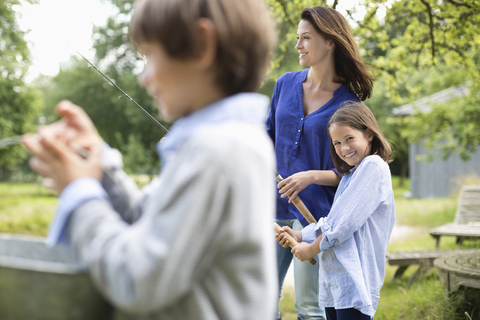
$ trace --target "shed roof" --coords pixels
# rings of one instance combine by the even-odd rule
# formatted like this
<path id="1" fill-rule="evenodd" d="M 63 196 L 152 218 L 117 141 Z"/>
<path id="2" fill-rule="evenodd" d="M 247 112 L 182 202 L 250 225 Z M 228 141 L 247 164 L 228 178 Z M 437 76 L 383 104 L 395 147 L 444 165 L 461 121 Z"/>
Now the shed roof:
<path id="1" fill-rule="evenodd" d="M 392 110 L 392 114 L 398 116 L 402 116 L 411 115 L 418 111 L 426 113 L 430 112 L 432 108 L 431 105 L 433 103 L 441 103 L 446 102 L 455 97 L 459 97 L 467 95 L 469 92 L 469 87 L 473 81 L 468 81 L 466 83 L 440 91 L 431 95 L 420 99 L 408 104 L 403 105 Z"/>

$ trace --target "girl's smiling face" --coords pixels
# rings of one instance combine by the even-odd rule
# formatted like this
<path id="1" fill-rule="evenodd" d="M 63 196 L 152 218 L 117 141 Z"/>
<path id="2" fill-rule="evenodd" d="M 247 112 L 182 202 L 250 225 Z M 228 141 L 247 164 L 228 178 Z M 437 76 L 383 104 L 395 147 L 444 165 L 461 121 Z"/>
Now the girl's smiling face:
<path id="1" fill-rule="evenodd" d="M 338 156 L 350 166 L 358 166 L 364 158 L 370 154 L 371 146 L 371 142 L 374 136 L 372 132 L 368 129 L 363 131 L 344 125 L 334 123 L 330 126 L 329 131 L 332 143 Z"/>

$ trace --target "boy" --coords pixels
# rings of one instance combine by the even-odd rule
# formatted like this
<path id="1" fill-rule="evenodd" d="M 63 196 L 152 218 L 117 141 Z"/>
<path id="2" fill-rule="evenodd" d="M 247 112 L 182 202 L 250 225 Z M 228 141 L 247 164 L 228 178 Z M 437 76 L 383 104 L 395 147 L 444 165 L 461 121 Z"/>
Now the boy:
<path id="1" fill-rule="evenodd" d="M 164 118 L 176 121 L 166 139 L 157 145 L 163 161 L 160 177 L 139 191 L 123 171 L 113 149 L 104 147 L 91 121 L 81 108 L 65 100 L 57 106 L 57 112 L 64 118 L 63 122 L 40 129 L 37 138 L 25 135 L 24 143 L 34 155 L 30 162 L 33 169 L 52 181 L 53 188 L 60 193 L 58 208 L 49 230 L 48 243 L 69 242 L 87 267 L 96 286 L 118 309 L 121 316 L 128 319 L 273 319 L 277 292 L 274 243 L 271 231 L 275 205 L 274 164 L 273 148 L 263 125 L 268 106 L 268 98 L 252 92 L 256 90 L 265 72 L 273 40 L 274 29 L 264 4 L 257 0 L 232 1 L 228 0 L 143 0 L 136 4 L 130 31 L 134 43 L 148 61 L 140 80 L 154 97 Z M 90 150 L 86 160 L 70 150 L 73 144 Z"/>

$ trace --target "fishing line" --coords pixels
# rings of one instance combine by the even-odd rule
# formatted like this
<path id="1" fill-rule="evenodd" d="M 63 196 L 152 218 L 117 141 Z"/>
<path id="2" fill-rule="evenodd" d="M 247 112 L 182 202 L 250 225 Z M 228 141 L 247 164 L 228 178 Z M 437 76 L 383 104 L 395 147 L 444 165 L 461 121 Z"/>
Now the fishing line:
<path id="1" fill-rule="evenodd" d="M 107 76 L 92 63 L 86 58 L 78 51 L 74 48 L 67 42 L 65 43 L 81 57 L 92 67 L 97 71 L 110 83 L 114 86 L 126 97 L 132 102 L 143 112 L 160 127 L 167 133 L 169 133 L 168 129 L 164 126 L 149 113 L 142 107 L 132 98 L 123 90 L 112 80 Z"/>

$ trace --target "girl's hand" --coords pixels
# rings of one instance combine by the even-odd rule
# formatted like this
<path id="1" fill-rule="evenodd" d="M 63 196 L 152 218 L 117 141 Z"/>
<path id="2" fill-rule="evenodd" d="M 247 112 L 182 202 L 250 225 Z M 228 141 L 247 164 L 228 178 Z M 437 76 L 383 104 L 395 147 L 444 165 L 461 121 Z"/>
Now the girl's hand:
<path id="1" fill-rule="evenodd" d="M 289 247 L 290 243 L 287 238 L 285 234 L 286 233 L 288 233 L 295 241 L 300 242 L 302 241 L 302 236 L 301 231 L 296 231 L 287 226 L 285 226 L 281 228 L 283 232 L 275 234 L 276 239 L 282 247 L 286 248 Z"/>
<path id="2" fill-rule="evenodd" d="M 301 261 L 309 260 L 309 259 L 313 258 L 316 254 L 313 249 L 313 245 L 308 243 L 302 242 L 296 246 L 292 248 L 291 252 Z"/>
<path id="3" fill-rule="evenodd" d="M 279 182 L 277 186 L 280 190 L 279 189 L 279 193 L 283 194 L 280 196 L 283 198 L 287 196 L 289 197 L 289 203 L 291 203 L 297 196 L 299 192 L 303 190 L 308 186 L 313 183 L 313 176 L 307 171 L 302 171 L 304 172 L 299 172 L 292 175 Z"/>

